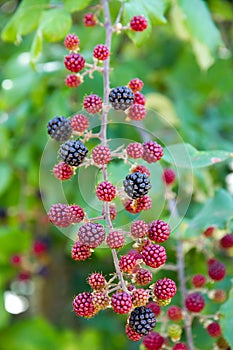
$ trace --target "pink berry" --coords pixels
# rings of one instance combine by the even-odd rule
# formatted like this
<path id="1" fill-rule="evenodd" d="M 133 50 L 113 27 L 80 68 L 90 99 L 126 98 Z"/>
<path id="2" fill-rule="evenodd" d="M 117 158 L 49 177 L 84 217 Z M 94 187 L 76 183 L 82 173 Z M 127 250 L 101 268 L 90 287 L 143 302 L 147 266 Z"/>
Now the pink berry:
<path id="1" fill-rule="evenodd" d="M 111 298 L 111 304 L 114 312 L 116 313 L 123 314 L 128 314 L 132 307 L 132 302 L 131 297 L 128 293 L 124 292 L 118 292 L 114 294 L 113 294 Z"/>
<path id="2" fill-rule="evenodd" d="M 103 61 L 107 59 L 109 57 L 110 53 L 110 52 L 107 46 L 105 45 L 100 44 L 98 45 L 94 48 L 93 55 L 96 59 Z"/>
<path id="3" fill-rule="evenodd" d="M 133 330 L 129 325 L 128 323 L 126 326 L 126 327 L 125 331 L 128 338 L 133 341 L 137 341 L 141 339 L 142 337 L 142 335 Z"/>
<path id="4" fill-rule="evenodd" d="M 211 226 L 207 228 L 203 233 L 204 236 L 207 237 L 212 237 L 213 235 L 214 229 L 215 231 L 215 226 Z"/>
<path id="5" fill-rule="evenodd" d="M 141 253 L 144 263 L 148 266 L 155 268 L 157 268 L 163 265 L 166 261 L 167 257 L 165 248 L 157 244 L 149 244 L 151 245 L 146 245 L 143 249 Z"/>
<path id="6" fill-rule="evenodd" d="M 70 166 L 64 162 L 61 162 L 54 166 L 53 170 L 54 176 L 58 179 L 63 181 L 66 180 L 70 179 L 74 173 L 74 172 L 71 166 Z"/>
<path id="7" fill-rule="evenodd" d="M 76 114 L 78 115 L 74 115 L 71 119 L 71 123 L 70 124 L 73 130 L 79 132 L 85 132 L 89 125 L 89 121 L 87 117 L 85 115 L 81 114 Z"/>
<path id="8" fill-rule="evenodd" d="M 133 290 L 133 291 L 131 295 L 132 303 L 133 303 L 133 307 L 137 307 L 144 306 L 148 303 L 149 298 L 149 294 L 148 291 L 141 288 Z"/>
<path id="9" fill-rule="evenodd" d="M 172 349 L 175 350 L 188 350 L 185 344 L 183 343 L 176 343 L 173 347 Z"/>
<path id="10" fill-rule="evenodd" d="M 83 104 L 84 108 L 88 113 L 93 114 L 99 113 L 102 109 L 102 98 L 95 94 L 90 94 L 92 95 L 87 96 L 84 100 Z"/>
<path id="11" fill-rule="evenodd" d="M 136 260 L 138 260 L 142 259 L 142 257 L 140 253 L 139 254 L 138 250 L 132 250 L 128 251 L 127 255 L 133 255 L 134 256 Z"/>
<path id="12" fill-rule="evenodd" d="M 176 293 L 177 289 L 176 287 L 176 283 L 172 280 L 168 278 L 164 278 L 156 281 L 154 288 L 154 293 L 157 298 L 165 300 L 173 298 Z"/>
<path id="13" fill-rule="evenodd" d="M 208 333 L 211 337 L 220 337 L 222 335 L 222 331 L 220 326 L 219 323 L 215 322 L 213 322 L 209 324 L 206 329 Z"/>
<path id="14" fill-rule="evenodd" d="M 135 200 L 127 200 L 123 203 L 126 210 L 134 214 L 141 212 L 143 210 L 147 210 L 151 209 L 152 205 L 152 200 L 146 195 L 142 197 Z"/>
<path id="15" fill-rule="evenodd" d="M 149 225 L 149 233 L 148 237 L 153 241 L 159 243 L 161 243 L 165 241 L 169 238 L 170 232 L 170 228 L 169 224 L 161 220 L 155 220 L 157 221 L 152 221 Z"/>
<path id="16" fill-rule="evenodd" d="M 138 120 L 143 120 L 146 116 L 146 109 L 143 105 L 139 104 L 133 104 L 129 109 L 127 114 L 130 119 L 133 120 L 140 121 Z"/>
<path id="17" fill-rule="evenodd" d="M 76 261 L 82 261 L 88 259 L 91 255 L 91 251 L 89 247 L 77 241 L 78 242 L 75 242 L 72 248 L 71 255 L 73 260 L 74 259 Z"/>
<path id="18" fill-rule="evenodd" d="M 134 166 L 131 170 L 131 173 L 136 172 L 140 172 L 147 175 L 149 178 L 151 174 L 150 175 L 150 170 L 146 167 L 143 165 L 136 165 L 138 166 Z"/>
<path id="19" fill-rule="evenodd" d="M 134 95 L 134 104 L 143 105 L 144 107 L 146 103 L 146 99 L 145 97 L 142 93 L 138 92 L 135 92 Z"/>
<path id="20" fill-rule="evenodd" d="M 49 211 L 48 216 L 51 223 L 59 227 L 68 227 L 70 224 L 68 206 L 65 204 L 56 204 L 52 205 Z"/>
<path id="21" fill-rule="evenodd" d="M 147 27 L 148 25 L 147 20 L 144 16 L 140 15 L 138 16 L 134 16 L 130 21 L 130 26 L 131 30 L 138 32 L 144 31 Z"/>
<path id="22" fill-rule="evenodd" d="M 148 233 L 148 226 L 145 221 L 141 220 L 137 220 L 133 222 L 131 226 L 131 233 L 132 237 L 136 239 L 139 238 L 145 237 Z"/>
<path id="23" fill-rule="evenodd" d="M 69 219 L 70 223 L 74 224 L 77 223 L 81 222 L 84 218 L 85 213 L 81 207 L 77 205 L 72 205 L 68 206 L 69 215 Z"/>
<path id="24" fill-rule="evenodd" d="M 108 246 L 112 249 L 117 249 L 121 248 L 124 244 L 124 236 L 122 232 L 120 231 L 115 231 L 117 230 L 110 232 L 108 236 L 107 237 L 106 242 Z"/>
<path id="25" fill-rule="evenodd" d="M 23 271 L 19 273 L 17 277 L 18 280 L 21 281 L 26 281 L 30 280 L 31 276 L 30 272 L 26 271 Z"/>
<path id="26" fill-rule="evenodd" d="M 228 249 L 233 247 L 233 235 L 232 233 L 228 233 L 222 237 L 220 241 L 220 244 L 223 249 Z"/>
<path id="27" fill-rule="evenodd" d="M 37 239 L 33 244 L 33 251 L 35 255 L 40 255 L 46 252 L 47 252 L 48 248 L 47 244 L 42 240 L 41 239 Z"/>
<path id="28" fill-rule="evenodd" d="M 144 84 L 143 81 L 138 78 L 136 78 L 132 79 L 129 83 L 128 86 L 134 93 L 139 91 L 143 88 Z"/>
<path id="29" fill-rule="evenodd" d="M 65 82 L 66 86 L 67 86 L 71 88 L 77 87 L 82 83 L 82 79 L 78 76 L 74 74 L 72 74 L 67 76 Z"/>
<path id="30" fill-rule="evenodd" d="M 166 168 L 163 173 L 162 175 L 162 179 L 166 185 L 170 185 L 170 184 L 174 183 L 174 182 L 176 178 L 176 174 L 173 169 L 169 168 Z"/>
<path id="31" fill-rule="evenodd" d="M 193 286 L 197 288 L 200 288 L 204 286 L 206 282 L 206 279 L 204 275 L 200 274 L 197 274 L 193 276 L 192 281 Z"/>
<path id="32" fill-rule="evenodd" d="M 205 301 L 203 297 L 200 293 L 196 292 L 193 292 L 186 297 L 185 302 L 186 307 L 188 311 L 194 312 L 198 313 L 198 312 L 202 311 L 205 305 Z"/>
<path id="33" fill-rule="evenodd" d="M 170 306 L 167 311 L 167 315 L 170 320 L 175 321 L 180 321 L 184 318 L 183 317 L 182 309 L 178 306 L 172 305 L 174 306 Z"/>
<path id="34" fill-rule="evenodd" d="M 108 202 L 112 201 L 116 196 L 116 190 L 115 186 L 112 183 L 105 181 L 98 185 L 96 190 L 96 194 L 99 200 L 103 201 Z"/>
<path id="35" fill-rule="evenodd" d="M 159 333 L 152 331 L 152 332 L 146 335 L 143 339 L 143 344 L 147 350 L 160 350 L 162 347 L 164 343 L 164 339 Z"/>
<path id="36" fill-rule="evenodd" d="M 93 303 L 93 298 L 91 293 L 87 292 L 84 292 L 79 294 L 74 298 L 73 303 L 73 307 L 75 312 L 77 316 L 85 317 L 89 318 L 94 316 L 96 312 L 96 309 Z"/>
<path id="37" fill-rule="evenodd" d="M 64 45 L 68 50 L 72 51 L 76 51 L 78 49 L 80 41 L 79 40 L 78 36 L 77 36 L 73 34 L 68 34 L 65 39 L 64 41 Z"/>
<path id="38" fill-rule="evenodd" d="M 104 276 L 100 273 L 92 273 L 88 278 L 88 283 L 93 290 L 100 290 L 104 289 L 106 285 L 106 281 Z"/>
<path id="39" fill-rule="evenodd" d="M 10 258 L 12 265 L 17 266 L 21 265 L 22 261 L 22 256 L 18 254 L 14 254 L 16 255 L 11 256 L 11 260 Z"/>
<path id="40" fill-rule="evenodd" d="M 105 291 L 95 291 L 92 293 L 93 303 L 97 310 L 104 310 L 109 307 L 110 303 L 110 299 L 108 295 Z"/>
<path id="41" fill-rule="evenodd" d="M 144 143 L 143 142 L 144 151 L 143 158 L 146 162 L 150 163 L 154 163 L 161 159 L 163 155 L 163 147 L 154 141 L 149 141 Z"/>
<path id="42" fill-rule="evenodd" d="M 102 243 L 105 239 L 105 231 L 103 226 L 97 223 L 93 223 L 89 222 L 80 227 L 78 232 L 79 242 L 91 248 L 95 248 L 102 244 Z"/>
<path id="43" fill-rule="evenodd" d="M 119 262 L 119 266 L 121 271 L 131 273 L 134 268 L 136 267 L 137 261 L 137 260 L 134 255 L 124 255 L 120 258 Z"/>
<path id="44" fill-rule="evenodd" d="M 159 316 L 161 312 L 161 307 L 154 302 L 152 301 L 153 302 L 149 302 L 146 307 L 151 309 L 152 311 L 155 315 L 155 316 Z"/>
<path id="45" fill-rule="evenodd" d="M 142 157 L 144 149 L 143 148 L 142 144 L 136 142 L 134 143 L 130 143 L 126 148 L 126 152 L 128 156 L 135 159 L 140 158 Z"/>
<path id="46" fill-rule="evenodd" d="M 104 165 L 108 163 L 111 159 L 111 153 L 110 149 L 106 146 L 103 146 L 99 145 L 95 147 L 92 152 L 92 157 L 95 163 L 95 164 L 100 165 Z"/>
<path id="47" fill-rule="evenodd" d="M 85 13 L 83 20 L 85 27 L 91 27 L 96 26 L 97 22 L 97 20 L 94 14 L 95 13 L 87 13 L 86 15 Z"/>
<path id="48" fill-rule="evenodd" d="M 85 59 L 78 53 L 70 53 L 69 55 L 65 56 L 64 63 L 66 68 L 71 71 L 76 73 L 80 71 L 84 68 L 85 64 Z"/>
<path id="49" fill-rule="evenodd" d="M 213 263 L 209 264 L 208 269 L 208 273 L 209 277 L 216 281 L 220 281 L 221 280 L 225 277 L 226 273 L 226 269 L 224 264 L 216 260 Z"/>
<path id="50" fill-rule="evenodd" d="M 152 277 L 153 277 L 151 272 L 145 269 L 141 269 L 137 271 L 135 279 L 135 283 L 138 285 L 140 285 L 144 286 L 148 284 L 152 281 Z"/>

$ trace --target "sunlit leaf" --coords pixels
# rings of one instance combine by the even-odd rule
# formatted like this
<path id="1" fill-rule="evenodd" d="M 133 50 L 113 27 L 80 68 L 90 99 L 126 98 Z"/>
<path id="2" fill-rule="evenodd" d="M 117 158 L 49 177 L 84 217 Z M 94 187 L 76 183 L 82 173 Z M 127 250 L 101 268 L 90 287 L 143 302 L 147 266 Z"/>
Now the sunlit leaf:
<path id="1" fill-rule="evenodd" d="M 80 1 L 74 0 L 63 0 L 64 4 L 66 10 L 70 12 L 74 12 L 77 11 L 82 10 L 88 6 L 91 1 L 92 0 L 84 0 Z"/>
<path id="2" fill-rule="evenodd" d="M 72 22 L 71 17 L 69 13 L 63 9 L 50 9 L 52 10 L 45 11 L 43 14 L 42 19 L 41 17 L 40 27 L 39 27 L 42 32 L 45 39 L 50 42 L 53 42 L 61 40 L 67 35 L 70 29 Z"/>

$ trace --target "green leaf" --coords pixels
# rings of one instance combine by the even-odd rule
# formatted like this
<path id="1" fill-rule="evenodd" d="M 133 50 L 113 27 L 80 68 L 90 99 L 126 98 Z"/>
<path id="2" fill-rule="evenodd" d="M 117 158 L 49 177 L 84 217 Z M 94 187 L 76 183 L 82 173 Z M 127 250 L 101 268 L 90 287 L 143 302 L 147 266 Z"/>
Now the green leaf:
<path id="1" fill-rule="evenodd" d="M 82 10 L 88 6 L 91 1 L 92 0 L 84 0 L 80 1 L 74 0 L 63 0 L 65 8 L 67 11 L 72 12 L 78 11 Z"/>
<path id="2" fill-rule="evenodd" d="M 223 44 L 220 33 L 214 23 L 212 19 L 209 11 L 206 4 L 201 0 L 178 0 L 178 4 L 181 11 L 181 15 L 180 15 L 178 20 L 182 21 L 193 47 L 194 53 L 200 66 L 204 69 L 210 68 L 208 67 L 213 64 L 214 60 L 214 56 L 216 55 L 219 46 Z M 177 17 L 173 20 L 177 21 Z"/>
<path id="3" fill-rule="evenodd" d="M 232 326 L 233 303 L 233 288 L 232 288 L 229 294 L 229 298 L 228 299 L 220 308 L 220 315 L 221 313 L 220 323 L 222 330 L 223 336 L 226 340 L 228 343 L 230 348 L 232 348 L 233 346 Z"/>
<path id="4" fill-rule="evenodd" d="M 216 192 L 214 197 L 208 200 L 198 214 L 194 218 L 189 221 L 187 230 L 184 233 L 184 237 L 187 238 L 193 237 L 198 235 L 205 229 L 209 226 L 215 225 L 219 228 L 224 228 L 228 220 L 232 217 L 233 209 L 233 199 L 231 195 L 225 190 L 221 189 Z"/>
<path id="5" fill-rule="evenodd" d="M 0 194 L 2 194 L 7 188 L 9 183 L 10 183 L 12 176 L 12 168 L 6 163 L 2 162 L 0 165 Z"/>
<path id="6" fill-rule="evenodd" d="M 38 30 L 35 35 L 33 40 L 30 53 L 31 55 L 31 62 L 33 63 L 37 62 L 41 54 L 42 50 L 43 39 L 42 34 L 40 30 Z"/>
<path id="7" fill-rule="evenodd" d="M 72 24 L 72 22 L 71 17 L 69 13 L 63 9 L 50 9 L 52 10 L 44 11 L 44 12 L 42 16 L 39 28 L 42 32 L 45 39 L 50 42 L 55 42 L 63 39 L 69 31 Z"/>
<path id="8" fill-rule="evenodd" d="M 166 147 L 164 151 L 164 155 L 163 159 L 168 162 L 178 167 L 187 168 L 197 168 L 206 167 L 226 160 L 232 158 L 232 153 L 224 151 L 219 150 L 209 151 L 199 151 L 189 144 L 185 143 L 179 143 L 181 144 L 176 144 Z"/>
<path id="9" fill-rule="evenodd" d="M 2 40 L 6 41 L 19 43 L 21 40 L 21 36 L 29 33 L 36 29 L 39 23 L 42 12 L 46 7 L 50 0 L 42 0 L 36 3 L 30 0 L 24 0 L 4 28 L 1 34 Z"/>

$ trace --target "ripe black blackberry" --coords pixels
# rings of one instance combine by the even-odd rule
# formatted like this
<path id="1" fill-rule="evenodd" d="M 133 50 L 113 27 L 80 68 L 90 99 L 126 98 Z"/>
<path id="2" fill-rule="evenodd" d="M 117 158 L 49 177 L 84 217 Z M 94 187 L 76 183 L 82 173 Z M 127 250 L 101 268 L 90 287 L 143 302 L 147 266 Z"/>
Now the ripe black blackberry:
<path id="1" fill-rule="evenodd" d="M 148 334 L 152 331 L 155 326 L 156 322 L 155 315 L 150 308 L 144 307 L 146 306 L 142 306 L 140 307 L 136 307 L 131 313 L 129 317 L 129 324 L 131 328 L 139 334 L 143 335 L 147 335 Z"/>
<path id="2" fill-rule="evenodd" d="M 138 172 L 134 172 L 134 173 L 127 175 L 125 180 L 123 182 L 125 192 L 127 193 L 129 197 L 133 199 L 140 198 L 147 194 L 151 187 L 150 181 L 148 176 L 145 174 Z"/>
<path id="3" fill-rule="evenodd" d="M 50 120 L 47 125 L 48 133 L 51 137 L 57 141 L 65 141 L 69 139 L 72 133 L 72 129 L 70 124 L 70 120 L 65 118 L 64 116 L 57 116 Z"/>
<path id="4" fill-rule="evenodd" d="M 134 95 L 131 89 L 126 86 L 119 86 L 121 87 L 117 87 L 111 90 L 109 96 L 109 101 L 114 109 L 119 110 L 125 110 L 131 106 L 133 104 L 134 100 Z"/>
<path id="5" fill-rule="evenodd" d="M 60 157 L 61 157 L 66 164 L 77 167 L 79 165 L 83 162 L 88 152 L 88 150 L 81 141 L 77 140 L 70 140 L 61 145 L 59 152 Z"/>

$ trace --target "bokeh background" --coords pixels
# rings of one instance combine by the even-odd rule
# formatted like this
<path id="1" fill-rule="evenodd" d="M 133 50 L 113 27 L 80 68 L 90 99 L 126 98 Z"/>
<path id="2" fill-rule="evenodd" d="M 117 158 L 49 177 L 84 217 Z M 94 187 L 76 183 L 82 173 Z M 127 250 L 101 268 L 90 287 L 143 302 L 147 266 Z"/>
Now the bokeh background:
<path id="1" fill-rule="evenodd" d="M 49 349 L 66 350 L 138 349 L 139 345 L 130 343 L 124 335 L 125 317 L 117 316 L 110 310 L 102 312 L 93 319 L 85 320 L 77 318 L 72 311 L 72 299 L 75 294 L 88 289 L 86 278 L 91 271 L 101 271 L 106 274 L 113 271 L 112 260 L 108 250 L 99 248 L 88 262 L 75 263 L 70 257 L 73 233 L 59 230 L 48 222 L 46 213 L 48 206 L 63 199 L 63 189 L 68 202 L 92 207 L 85 209 L 95 216 L 99 206 L 90 200 L 95 184 L 85 180 L 85 174 L 78 172 L 74 179 L 63 186 L 53 178 L 52 169 L 57 162 L 57 144 L 49 140 L 46 126 L 49 119 L 57 115 L 71 116 L 82 109 L 83 96 L 92 93 L 103 95 L 102 76 L 94 72 L 94 79 L 86 78 L 84 83 L 77 89 L 70 89 L 63 84 L 67 73 L 63 65 L 63 59 L 66 52 L 63 43 L 66 27 L 53 18 L 48 31 L 39 42 L 38 23 L 25 29 L 24 17 L 16 19 L 16 24 L 6 31 L 6 26 L 14 17 L 21 1 L 0 1 L 0 27 L 2 34 L 0 45 L 0 150 L 0 350 L 45 350 Z M 233 112 L 232 46 L 233 40 L 233 8 L 232 1 L 221 0 L 193 1 L 202 8 L 198 15 L 182 1 L 163 1 L 163 15 L 152 18 L 152 26 L 150 34 L 133 38 L 137 45 L 124 33 L 114 36 L 111 53 L 111 87 L 126 85 L 134 76 L 142 79 L 145 85 L 142 92 L 146 95 L 149 116 L 140 126 L 162 140 L 166 146 L 182 142 L 189 143 L 198 150 L 207 151 L 218 150 L 232 152 Z M 189 169 L 190 167 L 178 169 L 175 164 L 171 165 L 179 172 L 179 184 L 175 186 L 176 191 L 183 189 L 180 208 L 186 215 L 186 220 L 192 220 L 218 188 L 225 190 L 220 206 L 226 204 L 225 199 L 233 193 L 233 164 L 227 156 L 227 161 L 209 167 Z M 93 48 L 96 44 L 104 42 L 104 31 L 102 27 L 84 28 L 82 20 L 86 8 L 78 12 L 72 12 L 72 26 L 70 31 L 79 35 L 81 52 L 87 61 L 91 61 Z M 170 165 L 164 161 L 159 165 L 152 165 L 154 189 L 152 197 L 155 202 L 153 209 L 145 214 L 144 219 L 151 220 L 168 215 L 164 203 L 164 187 L 161 180 L 162 167 Z M 130 126 L 117 123 L 116 116 L 111 116 L 115 124 L 110 124 L 109 135 L 113 140 L 123 139 L 141 141 L 144 133 Z M 197 268 L 201 256 L 192 248 L 187 255 L 187 275 Z M 120 181 L 119 173 L 127 173 L 127 166 L 115 161 L 109 170 L 116 183 Z M 133 219 L 133 215 L 121 211 L 115 226 L 128 225 Z M 166 245 L 170 263 L 174 261 L 173 236 Z M 119 1 L 110 1 L 112 17 L 116 17 L 120 5 Z M 63 1 L 49 1 L 54 6 L 63 9 Z M 61 27 L 64 32 L 57 37 L 54 33 Z M 231 269 L 225 288 L 230 288 Z M 189 264 L 194 258 L 197 263 L 195 268 Z M 167 272 L 168 277 L 176 278 L 173 272 Z M 182 22 L 184 12 L 187 16 L 187 23 Z M 124 22 L 132 14 L 128 12 L 124 16 Z M 87 147 L 92 148 L 97 143 L 89 142 Z M 156 274 L 156 279 L 165 273 L 161 271 Z M 22 260 L 22 264 L 17 264 L 18 255 Z M 31 3 L 40 5 L 41 1 L 31 1 Z M 137 11 L 137 6 L 131 7 L 132 11 Z M 93 171 L 88 179 L 92 181 Z M 119 211 L 123 207 L 119 201 Z M 125 120 L 120 116 L 120 123 Z"/>

